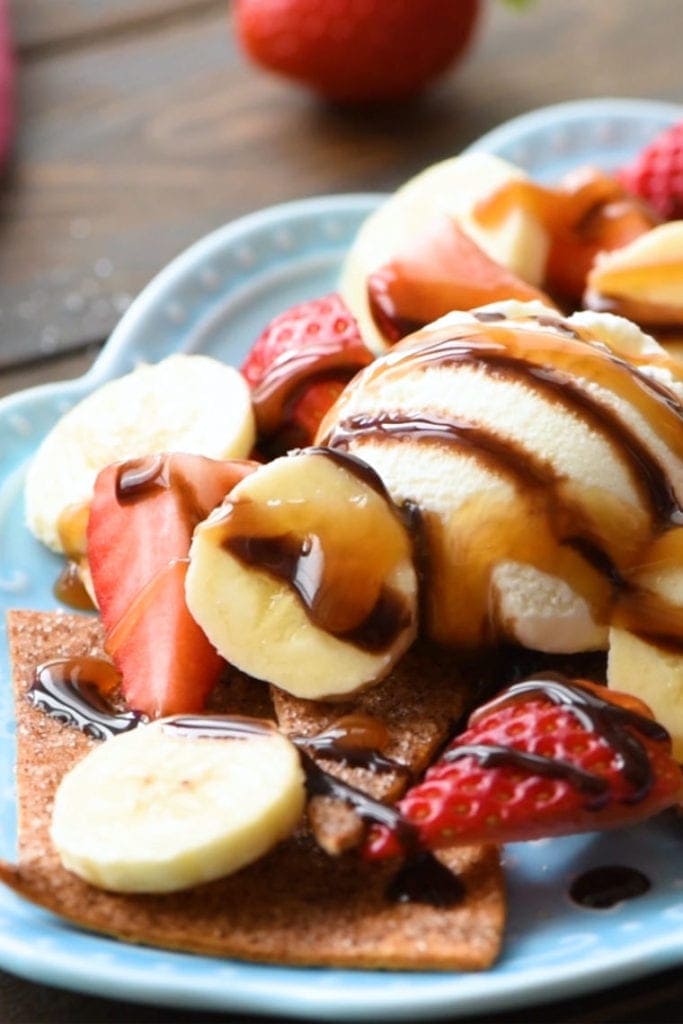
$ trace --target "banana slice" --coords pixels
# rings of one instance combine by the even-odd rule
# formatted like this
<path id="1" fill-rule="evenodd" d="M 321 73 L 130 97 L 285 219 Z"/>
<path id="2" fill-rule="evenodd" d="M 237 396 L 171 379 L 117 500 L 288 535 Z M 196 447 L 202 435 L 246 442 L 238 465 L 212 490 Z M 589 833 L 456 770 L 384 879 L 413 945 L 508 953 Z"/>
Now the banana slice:
<path id="1" fill-rule="evenodd" d="M 641 303 L 681 310 L 681 287 L 683 283 L 683 221 L 671 221 L 656 227 L 638 237 L 629 244 L 612 252 L 601 254 L 588 277 L 588 295 L 605 297 L 624 302 Z"/>
<path id="2" fill-rule="evenodd" d="M 256 435 L 249 388 L 238 371 L 207 356 L 178 354 L 155 365 L 146 365 L 125 376 L 107 383 L 82 400 L 59 420 L 40 446 L 27 474 L 25 497 L 27 524 L 36 537 L 55 551 L 65 551 L 60 534 L 60 520 L 67 510 L 89 502 L 97 472 L 112 462 L 161 451 L 183 451 L 215 458 L 240 458 L 249 455 Z"/>
<path id="3" fill-rule="evenodd" d="M 117 736 L 97 746 L 63 778 L 55 798 L 51 830 L 52 840 L 65 867 L 95 886 L 119 892 L 168 892 L 183 889 L 226 875 L 257 859 L 293 831 L 302 816 L 305 800 L 304 774 L 296 748 L 268 722 L 201 717 L 164 719 Z"/>
<path id="4" fill-rule="evenodd" d="M 324 449 L 307 449 L 270 462 L 239 483 L 220 507 L 195 530 L 186 582 L 186 599 L 190 611 L 216 648 L 230 663 L 297 696 L 314 699 L 339 697 L 382 679 L 416 637 L 417 583 L 409 531 L 376 474 L 361 460 Z"/>
<path id="5" fill-rule="evenodd" d="M 382 352 L 386 346 L 370 312 L 367 290 L 367 279 L 370 274 L 410 248 L 440 216 L 450 216 L 494 260 L 515 273 L 531 285 L 540 286 L 543 280 L 549 244 L 548 235 L 538 219 L 520 206 L 515 207 L 495 226 L 483 226 L 474 215 L 476 204 L 511 181 L 522 180 L 527 176 L 513 165 L 492 155 L 477 153 L 447 159 L 431 166 L 407 182 L 365 221 L 345 261 L 340 282 L 340 291 L 358 321 L 365 341 L 375 352 Z"/>

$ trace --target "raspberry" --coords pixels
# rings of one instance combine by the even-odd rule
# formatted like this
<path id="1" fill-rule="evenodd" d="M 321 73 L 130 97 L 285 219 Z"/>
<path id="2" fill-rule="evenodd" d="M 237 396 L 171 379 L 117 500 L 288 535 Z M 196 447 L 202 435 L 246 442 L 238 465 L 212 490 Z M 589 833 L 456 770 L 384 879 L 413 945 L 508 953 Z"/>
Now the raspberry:
<path id="1" fill-rule="evenodd" d="M 647 202 L 666 220 L 670 220 L 683 218 L 683 120 L 664 131 L 639 153 L 631 164 L 618 171 L 618 179 L 625 189 Z"/>

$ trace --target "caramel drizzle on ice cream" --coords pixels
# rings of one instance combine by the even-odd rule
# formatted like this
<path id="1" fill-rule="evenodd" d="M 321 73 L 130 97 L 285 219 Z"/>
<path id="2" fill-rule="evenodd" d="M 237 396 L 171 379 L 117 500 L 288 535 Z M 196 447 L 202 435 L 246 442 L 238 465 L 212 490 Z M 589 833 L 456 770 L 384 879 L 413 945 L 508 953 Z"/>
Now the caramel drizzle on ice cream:
<path id="1" fill-rule="evenodd" d="M 421 500 L 419 493 L 398 492 L 400 497 L 418 503 L 427 540 L 426 578 L 428 630 L 433 639 L 472 648 L 496 641 L 507 625 L 496 620 L 493 568 L 508 559 L 527 564 L 564 581 L 587 603 L 596 624 L 617 623 L 642 634 L 683 637 L 683 612 L 638 583 L 640 570 L 663 560 L 683 565 L 683 511 L 667 464 L 678 460 L 683 449 L 683 409 L 675 394 L 641 369 L 577 332 L 539 320 L 525 328 L 483 314 L 484 321 L 427 330 L 406 340 L 363 372 L 339 402 L 334 420 L 328 417 L 324 442 L 334 449 L 355 452 L 373 463 L 373 454 L 410 441 L 458 449 L 461 456 L 474 460 L 508 485 L 507 492 L 472 494 L 449 515 Z M 515 383 L 563 412 L 563 425 L 572 416 L 603 441 L 630 481 L 638 501 L 627 504 L 606 488 L 588 487 L 562 473 L 526 443 L 498 428 L 492 412 L 487 422 L 476 422 L 458 414 L 459 375 L 452 373 L 452 398 L 447 409 L 405 402 L 405 407 L 381 408 L 381 398 L 402 377 L 455 370 L 472 367 L 489 378 Z M 406 447 L 405 459 L 416 458 Z"/>

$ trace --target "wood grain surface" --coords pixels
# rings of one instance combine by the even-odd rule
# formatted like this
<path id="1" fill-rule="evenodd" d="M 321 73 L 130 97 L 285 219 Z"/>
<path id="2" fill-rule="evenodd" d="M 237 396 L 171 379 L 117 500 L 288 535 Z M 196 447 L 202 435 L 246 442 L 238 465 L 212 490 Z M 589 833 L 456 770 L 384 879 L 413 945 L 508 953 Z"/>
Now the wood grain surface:
<path id="1" fill-rule="evenodd" d="M 522 14 L 490 0 L 469 58 L 421 101 L 387 110 L 346 111 L 319 103 L 308 94 L 251 68 L 237 51 L 225 5 L 201 0 L 15 0 L 14 10 L 20 47 L 20 129 L 13 162 L 0 193 L 0 367 L 71 350 L 106 337 L 134 295 L 169 259 L 205 232 L 246 211 L 289 198 L 335 191 L 389 189 L 431 161 L 454 153 L 497 122 L 537 106 L 571 98 L 611 94 L 680 99 L 682 82 L 676 54 L 683 31 L 683 4 L 674 0 L 619 0 L 534 1 Z"/>

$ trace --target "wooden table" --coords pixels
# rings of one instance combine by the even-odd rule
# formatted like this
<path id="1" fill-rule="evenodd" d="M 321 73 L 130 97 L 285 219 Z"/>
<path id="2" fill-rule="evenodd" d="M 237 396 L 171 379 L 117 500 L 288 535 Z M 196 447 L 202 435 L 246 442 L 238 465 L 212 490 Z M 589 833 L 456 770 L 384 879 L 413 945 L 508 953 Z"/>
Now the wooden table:
<path id="1" fill-rule="evenodd" d="M 490 0 L 474 50 L 462 67 L 419 102 L 403 108 L 362 113 L 331 108 L 249 67 L 235 48 L 225 0 L 14 0 L 13 19 L 20 61 L 19 132 L 14 159 L 0 191 L 0 396 L 22 387 L 83 372 L 133 296 L 173 256 L 205 232 L 242 213 L 275 202 L 318 193 L 390 189 L 429 162 L 450 155 L 499 122 L 540 105 L 589 96 L 634 96 L 683 101 L 683 5 L 677 0 L 536 1 L 521 15 Z M 49 989 L 0 973 L 0 1019 L 6 1024 L 112 1021 L 196 1022 L 217 1019 L 213 1015 L 125 1005 Z M 673 1021 L 683 1019 L 683 985 L 674 971 L 600 995 L 544 1007 L 535 1018 L 547 1021 Z M 529 1012 L 487 1016 L 487 1021 L 526 1021 Z"/>

